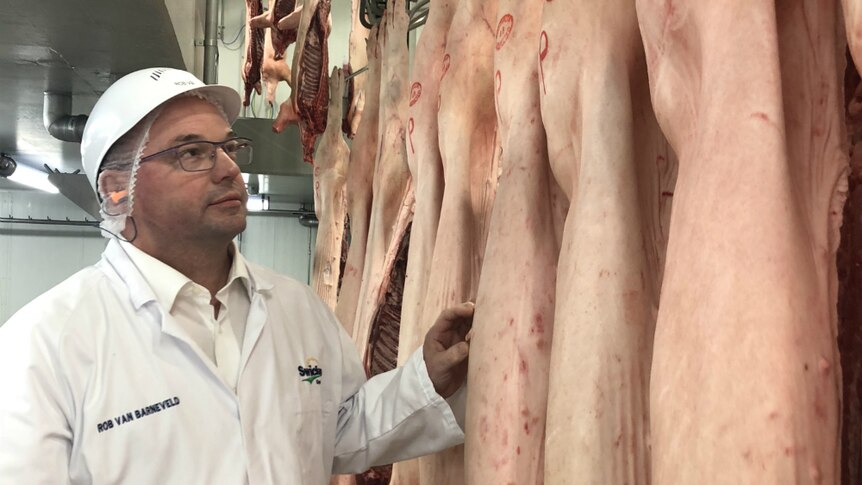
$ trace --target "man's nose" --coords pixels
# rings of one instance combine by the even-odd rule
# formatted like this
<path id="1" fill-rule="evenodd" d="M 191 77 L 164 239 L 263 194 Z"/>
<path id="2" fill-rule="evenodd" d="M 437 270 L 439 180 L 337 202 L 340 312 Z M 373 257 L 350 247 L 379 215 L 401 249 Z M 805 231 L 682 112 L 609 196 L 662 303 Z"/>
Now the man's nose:
<path id="1" fill-rule="evenodd" d="M 238 176 L 240 172 L 239 166 L 237 164 L 231 157 L 229 157 L 222 147 L 217 147 L 214 154 L 215 160 L 214 166 L 211 172 L 216 182 L 220 182 L 221 180 L 234 178 Z"/>

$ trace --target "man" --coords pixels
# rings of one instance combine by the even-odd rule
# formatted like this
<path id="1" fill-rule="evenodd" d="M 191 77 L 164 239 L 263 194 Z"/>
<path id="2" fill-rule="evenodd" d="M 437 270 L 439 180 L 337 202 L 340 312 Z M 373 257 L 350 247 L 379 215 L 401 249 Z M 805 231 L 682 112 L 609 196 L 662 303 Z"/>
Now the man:
<path id="1" fill-rule="evenodd" d="M 85 130 L 82 151 L 83 166 L 101 200 L 104 232 L 112 236 L 99 263 L 78 273 L 24 307 L 0 329 L 0 484 L 325 484 L 331 473 L 348 473 L 441 450 L 461 442 L 464 436 L 446 399 L 457 400 L 465 378 L 468 347 L 464 340 L 472 318 L 472 304 L 445 311 L 426 337 L 425 344 L 401 368 L 367 380 L 353 344 L 327 307 L 306 286 L 245 261 L 231 240 L 245 228 L 247 196 L 238 165 L 251 161 L 250 141 L 236 137 L 229 126 L 239 114 L 240 96 L 230 88 L 205 85 L 188 73 L 171 69 L 148 69 L 125 76 L 109 88 L 95 106 Z"/>

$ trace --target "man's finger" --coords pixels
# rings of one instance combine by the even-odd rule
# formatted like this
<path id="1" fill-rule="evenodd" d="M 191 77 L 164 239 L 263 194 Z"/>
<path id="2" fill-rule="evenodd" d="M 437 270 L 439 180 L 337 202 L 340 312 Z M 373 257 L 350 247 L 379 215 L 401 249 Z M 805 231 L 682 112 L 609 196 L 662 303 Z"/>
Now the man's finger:
<path id="1" fill-rule="evenodd" d="M 462 341 L 450 347 L 450 348 L 443 352 L 445 361 L 449 367 L 453 367 L 464 361 L 469 356 L 469 344 Z"/>
<path id="2" fill-rule="evenodd" d="M 450 322 L 454 322 L 460 319 L 472 317 L 475 309 L 475 303 L 468 301 L 455 306 L 449 307 L 441 312 L 439 320 Z"/>

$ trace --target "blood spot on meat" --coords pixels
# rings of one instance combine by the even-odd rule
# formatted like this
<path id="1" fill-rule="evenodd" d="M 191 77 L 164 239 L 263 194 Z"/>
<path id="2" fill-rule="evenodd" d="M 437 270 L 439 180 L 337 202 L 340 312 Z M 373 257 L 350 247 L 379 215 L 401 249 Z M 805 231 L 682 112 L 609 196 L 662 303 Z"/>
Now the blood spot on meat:
<path id="1" fill-rule="evenodd" d="M 532 334 L 536 333 L 543 334 L 545 330 L 544 319 L 543 315 L 540 313 L 536 313 L 533 319 L 534 325 L 531 327 L 530 332 Z"/>
<path id="2" fill-rule="evenodd" d="M 815 397 L 814 406 L 815 415 L 822 420 L 826 420 L 827 417 L 823 402 L 819 397 Z"/>
<path id="3" fill-rule="evenodd" d="M 507 13 L 501 17 L 500 21 L 499 21 L 496 33 L 496 50 L 500 50 L 505 44 L 512 32 L 514 23 L 514 19 L 512 15 Z"/>
<path id="4" fill-rule="evenodd" d="M 490 431 L 488 422 L 487 417 L 483 416 L 480 418 L 479 427 L 479 431 L 480 435 L 483 439 L 487 438 L 488 435 Z"/>
<path id="5" fill-rule="evenodd" d="M 508 373 L 504 373 L 503 380 L 503 382 L 507 382 L 508 378 Z"/>
<path id="6" fill-rule="evenodd" d="M 514 318 L 509 318 L 508 322 L 508 326 L 510 326 L 510 327 L 514 325 Z"/>
<path id="7" fill-rule="evenodd" d="M 530 414 L 528 408 L 524 407 L 522 409 L 520 414 L 525 417 L 529 417 Z"/>
<path id="8" fill-rule="evenodd" d="M 673 197 L 674 193 L 669 191 L 663 191 L 662 194 L 663 197 Z"/>
<path id="9" fill-rule="evenodd" d="M 525 421 L 523 428 L 526 434 L 529 435 L 530 433 L 530 428 L 529 423 Z"/>
<path id="10" fill-rule="evenodd" d="M 610 276 L 610 274 L 609 270 L 601 270 L 599 274 L 599 277 L 606 277 Z"/>
<path id="11" fill-rule="evenodd" d="M 526 360 L 522 359 L 520 359 L 519 369 L 521 373 L 526 374 L 528 371 L 528 366 Z"/>
<path id="12" fill-rule="evenodd" d="M 521 454 L 521 448 L 522 447 L 518 446 L 516 448 L 516 454 L 519 455 Z"/>
<path id="13" fill-rule="evenodd" d="M 445 76 L 449 69 L 451 60 L 449 53 L 445 54 L 442 61 L 442 65 L 441 80 Z"/>
<path id="14" fill-rule="evenodd" d="M 768 418 L 770 420 L 774 420 L 778 418 L 779 414 L 777 411 L 774 411 L 769 413 Z"/>
<path id="15" fill-rule="evenodd" d="M 771 120 L 767 114 L 762 112 L 756 112 L 751 114 L 751 118 L 759 119 L 763 121 L 771 123 Z"/>
<path id="16" fill-rule="evenodd" d="M 422 85 L 418 82 L 414 82 L 411 87 L 409 102 L 409 106 L 413 106 L 420 99 L 422 92 Z"/>
<path id="17" fill-rule="evenodd" d="M 809 369 L 809 367 L 807 363 L 806 362 L 803 366 L 804 371 L 806 371 L 806 373 Z"/>
<path id="18" fill-rule="evenodd" d="M 614 442 L 614 447 L 619 448 L 621 443 L 622 437 L 622 433 L 619 433 Z"/>
<path id="19" fill-rule="evenodd" d="M 745 450 L 747 451 L 743 452 L 742 457 L 748 462 L 752 462 L 752 454 L 751 450 Z"/>
<path id="20" fill-rule="evenodd" d="M 536 346 L 538 350 L 543 350 L 545 346 L 545 341 L 542 339 L 540 339 L 536 341 Z"/>

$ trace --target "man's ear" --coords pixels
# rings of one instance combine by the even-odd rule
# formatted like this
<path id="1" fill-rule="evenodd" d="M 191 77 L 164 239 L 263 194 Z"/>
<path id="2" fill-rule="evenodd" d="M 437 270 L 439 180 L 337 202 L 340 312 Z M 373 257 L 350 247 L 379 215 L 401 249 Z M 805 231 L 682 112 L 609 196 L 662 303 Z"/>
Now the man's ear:
<path id="1" fill-rule="evenodd" d="M 99 196 L 103 199 L 114 198 L 113 194 L 117 194 L 121 192 L 125 192 L 128 188 L 129 178 L 129 171 L 105 170 L 100 172 L 98 180 Z M 116 199 L 113 203 L 117 203 Z"/>

